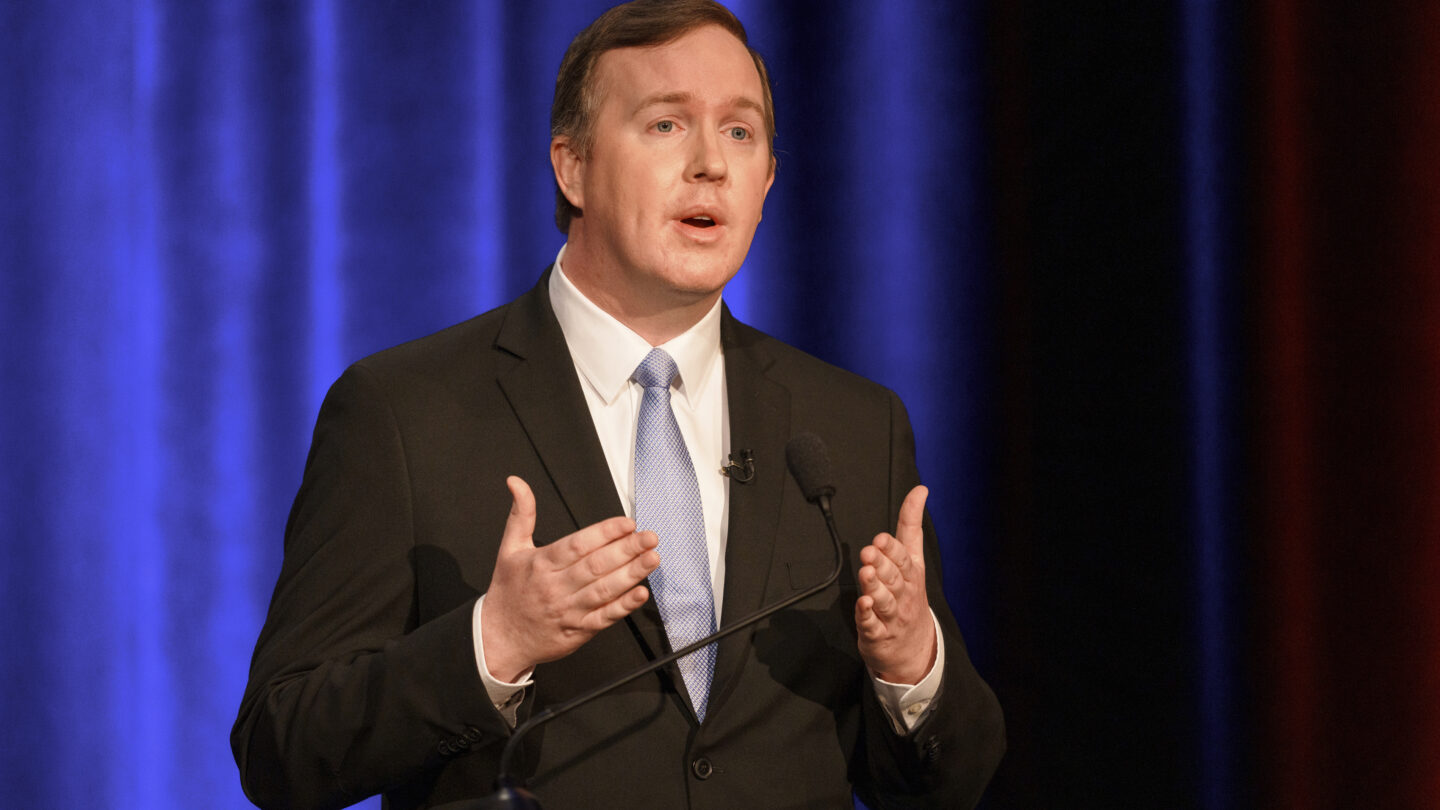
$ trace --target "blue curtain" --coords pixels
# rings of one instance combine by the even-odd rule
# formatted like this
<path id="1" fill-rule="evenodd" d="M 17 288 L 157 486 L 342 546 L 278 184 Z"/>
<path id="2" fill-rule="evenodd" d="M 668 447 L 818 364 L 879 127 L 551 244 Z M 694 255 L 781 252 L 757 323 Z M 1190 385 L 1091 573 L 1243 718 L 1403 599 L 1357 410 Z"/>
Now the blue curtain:
<path id="1" fill-rule="evenodd" d="M 245 807 L 227 739 L 280 558 L 282 529 L 323 391 L 351 360 L 492 308 L 531 286 L 559 247 L 547 150 L 549 101 L 563 48 L 608 0 L 501 2 L 94 0 L 4 4 L 0 17 L 0 523 L 4 554 L 0 617 L 0 785 L 7 805 L 43 807 Z M 1048 17 L 1049 9 L 973 2 L 783 3 L 731 2 L 773 70 L 780 170 L 749 260 L 725 296 L 741 319 L 898 390 L 910 408 L 946 563 L 946 587 L 977 662 L 1010 714 L 1012 753 L 989 798 L 994 807 L 1051 805 L 1122 765 L 1093 753 L 1072 767 L 1059 741 L 1139 730 L 1167 745 L 1137 753 L 1153 796 L 1229 806 L 1233 700 L 1228 605 L 1226 226 L 1222 216 L 1224 42 L 1214 3 L 1154 4 L 1152 12 Z M 1079 644 L 1114 651 L 1120 630 L 1170 645 L 1156 658 L 1124 659 L 1116 676 Z M 1138 477 L 1152 517 L 1126 517 L 1115 491 Z M 1139 384 L 1132 410 L 1105 410 L 1097 388 Z M 1137 586 L 1122 611 L 1066 612 L 1106 600 Z M 1098 717 L 1121 698 L 1074 692 L 1117 685 L 1127 699 L 1120 717 Z M 1097 548 L 1109 526 L 1131 545 Z M 1137 564 L 1097 558 L 1143 548 Z M 1105 253 L 1130 236 L 1138 249 Z"/>

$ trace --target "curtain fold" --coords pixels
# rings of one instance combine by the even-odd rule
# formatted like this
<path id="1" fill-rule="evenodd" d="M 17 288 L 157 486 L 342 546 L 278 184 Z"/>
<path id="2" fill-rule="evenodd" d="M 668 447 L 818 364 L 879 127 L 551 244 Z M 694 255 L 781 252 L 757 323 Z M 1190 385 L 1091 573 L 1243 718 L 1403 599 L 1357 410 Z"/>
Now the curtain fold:
<path id="1" fill-rule="evenodd" d="M 1256 692 L 1264 741 L 1264 796 L 1271 805 L 1423 807 L 1433 803 L 1440 774 L 1440 713 L 1436 698 L 1440 499 L 1440 426 L 1440 252 L 1436 249 L 1440 218 L 1440 60 L 1435 57 L 1440 15 L 1428 6 L 1317 9 L 1278 0 L 1265 5 L 1259 62 L 1264 68 L 1256 149 L 1262 177 L 1256 276 L 1257 389 L 1258 581 L 1254 604 L 1260 671 Z"/>
<path id="2" fill-rule="evenodd" d="M 0 263 L 3 485 L 0 503 L 4 542 L 4 723 L 0 778 L 11 801 L 29 806 L 243 807 L 227 735 L 279 563 L 283 528 L 321 396 L 349 361 L 480 313 L 532 285 L 560 247 L 548 159 L 548 110 L 556 69 L 567 42 L 608 2 L 313 2 L 290 4 L 111 0 L 93 3 L 7 4 L 0 13 Z M 986 351 L 985 305 L 958 292 L 984 288 L 986 232 L 977 209 L 977 135 L 980 86 L 972 54 L 954 45 L 974 38 L 969 7 L 935 3 L 877 6 L 737 4 L 774 71 L 780 108 L 780 176 L 750 262 L 726 296 L 741 318 L 899 388 L 914 412 L 936 520 L 947 528 L 953 592 L 978 652 L 987 648 L 980 558 L 992 540 L 985 529 L 978 369 Z M 901 122 L 911 92 L 926 98 L 925 127 Z M 929 171 L 935 161 L 951 167 L 943 181 Z"/>

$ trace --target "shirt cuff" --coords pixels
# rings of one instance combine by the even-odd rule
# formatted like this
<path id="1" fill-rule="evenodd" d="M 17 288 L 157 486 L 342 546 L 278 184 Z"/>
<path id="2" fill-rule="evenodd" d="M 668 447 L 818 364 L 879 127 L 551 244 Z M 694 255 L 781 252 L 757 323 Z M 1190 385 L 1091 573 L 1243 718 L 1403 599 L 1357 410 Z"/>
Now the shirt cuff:
<path id="1" fill-rule="evenodd" d="M 485 598 L 483 594 L 476 602 L 472 615 L 472 630 L 474 641 L 474 653 L 479 674 L 489 699 L 511 729 L 516 726 L 518 708 L 523 699 L 525 689 L 533 684 L 533 669 L 522 673 L 520 681 L 511 683 L 499 680 L 491 674 L 485 660 L 482 636 L 482 609 Z"/>
<path id="2" fill-rule="evenodd" d="M 906 736 L 915 730 L 930 714 L 934 706 L 942 680 L 945 656 L 944 637 L 932 609 L 931 613 L 936 641 L 936 653 L 935 662 L 925 677 L 917 684 L 896 684 L 880 679 L 872 674 L 876 695 L 896 734 Z"/>

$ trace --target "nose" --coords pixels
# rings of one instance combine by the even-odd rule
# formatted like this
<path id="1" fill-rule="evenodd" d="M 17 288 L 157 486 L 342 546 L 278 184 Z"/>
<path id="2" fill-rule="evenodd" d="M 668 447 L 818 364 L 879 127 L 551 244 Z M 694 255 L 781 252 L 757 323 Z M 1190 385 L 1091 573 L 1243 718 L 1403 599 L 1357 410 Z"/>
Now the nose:
<path id="1" fill-rule="evenodd" d="M 690 178 L 697 181 L 702 180 L 719 181 L 725 178 L 728 170 L 721 137 L 717 132 L 709 131 L 707 127 L 694 138 L 689 173 Z"/>

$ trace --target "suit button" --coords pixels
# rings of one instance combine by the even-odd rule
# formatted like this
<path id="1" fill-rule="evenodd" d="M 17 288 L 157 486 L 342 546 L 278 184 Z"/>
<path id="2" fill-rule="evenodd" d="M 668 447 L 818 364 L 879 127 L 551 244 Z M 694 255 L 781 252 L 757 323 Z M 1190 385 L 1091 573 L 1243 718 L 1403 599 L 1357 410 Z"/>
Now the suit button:
<path id="1" fill-rule="evenodd" d="M 935 737 L 930 737 L 925 741 L 924 746 L 925 758 L 928 763 L 932 765 L 938 763 L 941 753 L 941 745 L 939 739 Z"/>
<path id="2" fill-rule="evenodd" d="M 714 770 L 712 763 L 705 757 L 699 757 L 692 761 L 692 771 L 697 778 L 701 780 L 706 780 L 713 774 Z"/>
<path id="3" fill-rule="evenodd" d="M 478 728 L 468 727 L 464 735 L 464 739 L 473 744 L 481 741 L 482 735 Z"/>
<path id="4" fill-rule="evenodd" d="M 438 751 L 442 756 L 446 757 L 450 756 L 455 752 L 448 741 L 441 741 L 438 746 Z"/>

